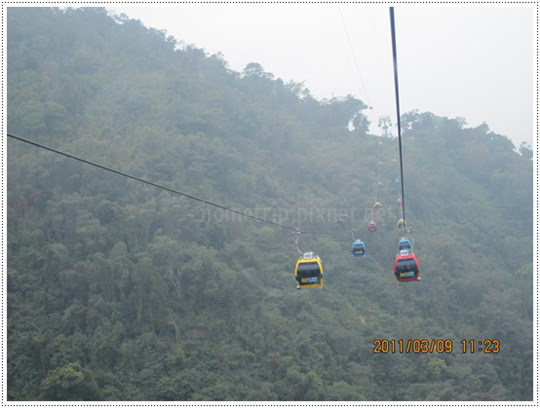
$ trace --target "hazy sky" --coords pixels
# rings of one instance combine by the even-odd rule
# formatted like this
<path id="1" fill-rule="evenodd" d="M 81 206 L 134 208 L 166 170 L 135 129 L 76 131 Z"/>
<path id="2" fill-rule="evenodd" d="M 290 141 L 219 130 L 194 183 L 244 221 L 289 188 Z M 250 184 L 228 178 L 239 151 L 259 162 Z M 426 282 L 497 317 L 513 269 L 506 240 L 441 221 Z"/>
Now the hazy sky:
<path id="1" fill-rule="evenodd" d="M 142 21 L 145 26 L 165 30 L 179 40 L 206 50 L 210 54 L 222 52 L 231 69 L 241 72 L 248 62 L 257 62 L 268 72 L 285 81 L 304 82 L 316 99 L 353 95 L 374 108 L 368 113 L 373 133 L 380 133 L 377 124 L 379 116 L 388 115 L 394 124 L 396 117 L 391 46 L 389 10 L 386 5 L 345 5 L 339 8 L 330 4 L 285 6 L 267 5 L 232 6 L 214 5 L 152 7 L 130 6 L 110 6 L 110 10 Z M 398 6 L 395 10 L 401 113 L 417 109 L 421 112 L 429 111 L 439 116 L 464 117 L 469 128 L 486 122 L 492 131 L 510 137 L 517 147 L 524 140 L 532 145 L 534 136 L 535 42 L 535 9 L 533 5 L 509 5 L 467 6 L 462 5 Z"/>

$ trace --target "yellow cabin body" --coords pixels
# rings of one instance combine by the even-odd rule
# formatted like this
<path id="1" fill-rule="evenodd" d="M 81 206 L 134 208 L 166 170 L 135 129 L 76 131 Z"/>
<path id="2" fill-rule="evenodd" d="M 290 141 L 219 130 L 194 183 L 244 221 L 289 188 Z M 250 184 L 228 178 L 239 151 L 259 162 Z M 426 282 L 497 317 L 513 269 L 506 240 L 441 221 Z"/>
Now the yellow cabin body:
<path id="1" fill-rule="evenodd" d="M 306 253 L 298 259 L 295 270 L 295 277 L 297 285 L 297 289 L 318 288 L 323 287 L 323 269 L 320 257 L 312 253 Z"/>

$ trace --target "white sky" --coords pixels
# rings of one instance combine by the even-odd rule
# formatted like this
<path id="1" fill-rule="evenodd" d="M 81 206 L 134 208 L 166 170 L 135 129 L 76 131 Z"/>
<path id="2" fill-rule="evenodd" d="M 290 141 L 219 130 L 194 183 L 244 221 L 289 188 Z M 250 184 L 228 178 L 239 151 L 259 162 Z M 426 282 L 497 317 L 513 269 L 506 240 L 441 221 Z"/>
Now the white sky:
<path id="1" fill-rule="evenodd" d="M 210 54 L 222 52 L 231 69 L 241 72 L 248 63 L 257 62 L 268 72 L 285 81 L 304 81 L 313 96 L 319 99 L 350 94 L 373 106 L 370 118 L 373 133 L 381 133 L 376 124 L 379 116 L 388 115 L 394 124 L 396 117 L 391 46 L 389 10 L 387 5 L 344 5 L 338 8 L 331 4 L 285 6 L 267 5 L 225 6 L 213 5 L 150 7 L 120 5 L 108 7 L 111 11 L 141 20 L 144 25 L 166 31 L 177 39 L 204 49 Z M 523 140 L 533 145 L 535 101 L 535 5 L 451 6 L 438 4 L 430 6 L 396 6 L 395 10 L 401 113 L 417 109 L 421 112 L 429 111 L 439 116 L 466 118 L 468 128 L 486 122 L 492 131 L 510 137 L 517 148 Z M 353 55 L 353 50 L 359 67 L 359 73 Z"/>

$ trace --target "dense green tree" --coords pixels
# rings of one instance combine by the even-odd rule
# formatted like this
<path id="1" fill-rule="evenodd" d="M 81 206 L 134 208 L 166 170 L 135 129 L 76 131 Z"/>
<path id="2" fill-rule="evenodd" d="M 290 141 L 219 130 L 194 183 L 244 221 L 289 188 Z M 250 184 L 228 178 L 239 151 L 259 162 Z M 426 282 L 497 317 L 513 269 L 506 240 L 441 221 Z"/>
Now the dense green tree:
<path id="1" fill-rule="evenodd" d="M 81 367 L 79 362 L 68 364 L 62 367 L 52 370 L 42 382 L 41 387 L 43 398 L 47 400 L 71 401 L 76 400 L 93 401 L 101 400 L 99 389 L 95 381 L 88 372 Z"/>

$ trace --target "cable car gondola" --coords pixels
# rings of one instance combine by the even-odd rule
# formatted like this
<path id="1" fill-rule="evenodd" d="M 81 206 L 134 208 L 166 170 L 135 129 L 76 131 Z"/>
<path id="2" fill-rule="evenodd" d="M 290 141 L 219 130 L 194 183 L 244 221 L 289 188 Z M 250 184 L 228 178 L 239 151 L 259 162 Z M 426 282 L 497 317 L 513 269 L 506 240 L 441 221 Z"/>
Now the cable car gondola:
<path id="1" fill-rule="evenodd" d="M 378 201 L 374 204 L 373 208 L 376 210 L 378 210 L 382 208 L 382 204 Z"/>
<path id="2" fill-rule="evenodd" d="M 405 230 L 406 224 L 406 223 L 404 219 L 400 219 L 397 224 L 397 226 L 398 228 L 403 230 L 404 228 Z"/>
<path id="3" fill-rule="evenodd" d="M 397 207 L 401 208 L 403 202 L 402 201 L 399 197 L 396 201 L 396 203 Z"/>
<path id="4" fill-rule="evenodd" d="M 382 189 L 383 187 L 383 183 L 379 181 L 377 185 L 378 189 Z"/>
<path id="5" fill-rule="evenodd" d="M 416 257 L 410 250 L 404 249 L 399 252 L 396 256 L 394 264 L 394 272 L 396 279 L 400 282 L 408 282 L 420 280 L 419 265 Z"/>
<path id="6" fill-rule="evenodd" d="M 378 227 L 377 226 L 376 222 L 372 221 L 370 223 L 369 221 L 368 227 L 368 231 L 371 232 L 376 232 Z"/>
<path id="7" fill-rule="evenodd" d="M 411 250 L 412 247 L 411 244 L 410 240 L 405 238 L 401 238 L 398 244 L 398 251 L 405 250 L 403 249 Z"/>
<path id="8" fill-rule="evenodd" d="M 295 270 L 295 277 L 297 284 L 297 289 L 314 288 L 319 288 L 323 286 L 323 269 L 320 257 L 312 252 L 305 253 L 298 259 Z"/>
<path id="9" fill-rule="evenodd" d="M 360 256 L 364 256 L 366 249 L 366 247 L 364 243 L 359 239 L 352 244 L 352 252 L 353 256 L 357 257 Z"/>

